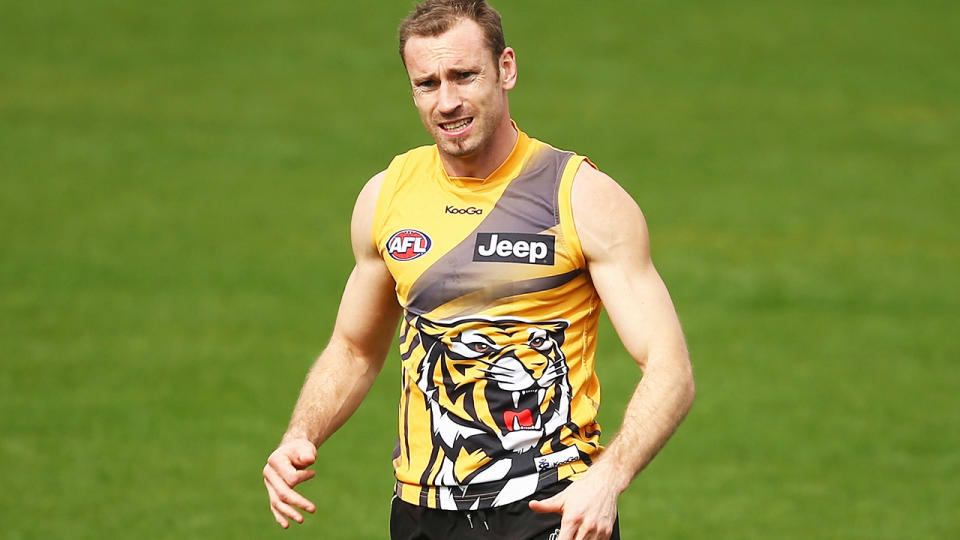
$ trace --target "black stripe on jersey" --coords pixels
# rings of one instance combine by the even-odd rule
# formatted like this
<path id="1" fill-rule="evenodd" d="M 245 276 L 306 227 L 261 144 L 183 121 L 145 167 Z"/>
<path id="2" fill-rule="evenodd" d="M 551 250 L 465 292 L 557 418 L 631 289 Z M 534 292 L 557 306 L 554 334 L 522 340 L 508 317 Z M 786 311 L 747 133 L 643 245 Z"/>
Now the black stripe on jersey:
<path id="1" fill-rule="evenodd" d="M 413 354 L 416 349 L 420 344 L 420 337 L 418 333 L 411 342 L 410 346 L 406 352 L 401 352 L 401 360 L 405 361 Z"/>
<path id="2" fill-rule="evenodd" d="M 403 436 L 405 451 L 408 467 L 411 465 L 409 434 L 410 402 L 411 393 L 405 371 L 401 367 L 402 371 L 401 378 L 402 376 L 404 394 L 403 409 L 404 413 Z"/>
<path id="3" fill-rule="evenodd" d="M 430 474 L 439 456 L 440 448 L 433 444 L 431 455 L 427 465 L 422 473 L 420 481 L 420 504 L 422 506 L 428 506 L 428 490 L 427 486 L 431 484 L 430 479 Z M 436 506 L 439 507 L 439 501 Z"/>

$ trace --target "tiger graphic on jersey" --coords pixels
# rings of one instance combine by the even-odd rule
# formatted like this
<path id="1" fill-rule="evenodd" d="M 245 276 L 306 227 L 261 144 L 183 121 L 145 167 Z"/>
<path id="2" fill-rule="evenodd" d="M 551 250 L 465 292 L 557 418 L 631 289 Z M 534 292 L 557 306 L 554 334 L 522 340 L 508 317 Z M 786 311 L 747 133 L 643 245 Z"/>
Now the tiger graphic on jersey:
<path id="1" fill-rule="evenodd" d="M 425 352 L 416 376 L 417 385 L 427 398 L 435 447 L 442 451 L 436 457 L 441 463 L 432 484 L 446 486 L 459 486 L 463 492 L 457 494 L 457 507 L 471 508 L 470 485 L 502 481 L 536 484 L 538 472 L 554 466 L 559 462 L 581 459 L 577 449 L 560 443 L 561 428 L 570 422 L 570 388 L 566 358 L 561 348 L 569 323 L 564 320 L 537 322 L 508 318 L 468 317 L 445 322 L 435 322 L 419 317 L 413 323 Z"/>

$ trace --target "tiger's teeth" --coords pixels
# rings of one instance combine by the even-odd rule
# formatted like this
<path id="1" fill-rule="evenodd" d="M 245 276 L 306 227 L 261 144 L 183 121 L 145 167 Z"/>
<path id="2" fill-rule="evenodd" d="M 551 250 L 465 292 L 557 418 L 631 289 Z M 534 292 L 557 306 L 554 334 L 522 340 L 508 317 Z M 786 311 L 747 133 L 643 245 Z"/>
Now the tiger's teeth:
<path id="1" fill-rule="evenodd" d="M 538 414 L 537 419 L 534 428 L 536 429 L 540 429 L 541 427 L 541 418 Z"/>
<path id="2" fill-rule="evenodd" d="M 514 416 L 512 430 L 517 431 L 521 429 L 517 416 Z"/>
<path id="3" fill-rule="evenodd" d="M 519 391 L 514 391 L 513 393 L 512 391 L 512 396 L 514 404 L 515 409 L 518 408 L 519 403 L 520 393 Z"/>
<path id="4" fill-rule="evenodd" d="M 538 403 L 542 404 L 544 399 L 545 393 L 545 389 L 539 389 L 538 392 Z"/>

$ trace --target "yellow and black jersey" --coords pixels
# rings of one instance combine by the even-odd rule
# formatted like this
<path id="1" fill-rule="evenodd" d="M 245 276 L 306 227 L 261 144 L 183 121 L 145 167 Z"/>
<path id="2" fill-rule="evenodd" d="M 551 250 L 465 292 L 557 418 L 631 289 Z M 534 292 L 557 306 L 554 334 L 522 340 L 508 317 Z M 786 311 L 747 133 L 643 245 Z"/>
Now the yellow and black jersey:
<path id="1" fill-rule="evenodd" d="M 399 333 L 402 373 L 398 443 L 394 457 L 397 496 L 411 504 L 444 509 L 481 509 L 517 501 L 553 483 L 582 474 L 599 448 L 600 427 L 595 421 L 601 390 L 593 368 L 600 300 L 590 280 L 573 222 L 570 198 L 573 179 L 584 157 L 555 149 L 520 132 L 516 144 L 506 161 L 486 179 L 449 177 L 444 171 L 436 146 L 421 147 L 394 158 L 387 171 L 374 214 L 373 239 L 396 282 L 397 297 L 406 312 Z"/>

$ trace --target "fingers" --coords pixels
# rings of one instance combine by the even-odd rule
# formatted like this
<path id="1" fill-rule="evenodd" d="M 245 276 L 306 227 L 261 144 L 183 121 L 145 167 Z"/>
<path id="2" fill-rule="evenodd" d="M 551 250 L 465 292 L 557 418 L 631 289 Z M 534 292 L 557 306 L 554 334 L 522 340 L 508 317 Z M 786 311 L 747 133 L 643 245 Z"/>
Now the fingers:
<path id="1" fill-rule="evenodd" d="M 613 532 L 613 526 L 616 519 L 616 512 L 610 515 L 602 510 L 580 504 L 584 501 L 576 497 L 570 498 L 561 498 L 566 492 L 561 493 L 543 501 L 534 501 L 530 504 L 532 509 L 538 512 L 538 508 L 559 508 L 559 510 L 552 510 L 562 514 L 560 532 L 558 540 L 607 540 Z"/>
<path id="2" fill-rule="evenodd" d="M 284 480 L 277 472 L 268 465 L 263 470 L 265 482 L 273 492 L 279 502 L 289 506 L 292 505 L 311 513 L 315 512 L 315 505 L 305 497 L 292 489 L 291 485 Z M 302 522 L 302 517 L 298 512 L 294 517 L 286 512 L 282 512 L 298 522 Z M 277 508 L 282 510 L 278 505 Z"/>
<path id="3" fill-rule="evenodd" d="M 267 468 L 271 468 L 287 486 L 291 487 L 310 479 L 315 476 L 315 471 L 307 469 L 298 469 L 291 465 L 289 461 L 278 461 L 268 460 Z"/>
<path id="4" fill-rule="evenodd" d="M 295 506 L 313 514 L 316 505 L 292 489 L 276 482 L 278 477 L 271 470 L 270 474 L 266 472 L 264 481 L 270 501 L 270 507 L 275 519 L 282 528 L 289 528 L 288 518 L 298 523 L 303 523 L 304 519 Z"/>
<path id="5" fill-rule="evenodd" d="M 270 503 L 270 509 L 275 519 L 280 526 L 285 529 L 289 527 L 289 523 L 282 513 L 277 508 L 282 503 L 277 496 L 275 491 L 265 479 L 265 485 L 267 490 Z"/>
<path id="6" fill-rule="evenodd" d="M 581 525 L 577 526 L 566 524 L 568 525 L 561 524 L 559 540 L 609 540 L 612 530 L 597 529 Z"/>
<path id="7" fill-rule="evenodd" d="M 602 520 L 596 519 L 592 519 L 581 516 L 569 516 L 565 515 L 561 522 L 560 534 L 557 540 L 608 540 L 613 531 L 613 525 Z"/>
<path id="8" fill-rule="evenodd" d="M 276 490 L 266 481 L 265 482 L 270 500 L 270 508 L 278 524 L 285 529 L 289 527 L 289 523 L 286 519 L 291 519 L 296 522 L 302 524 L 304 520 L 303 516 L 293 507 L 282 500 Z"/>
<path id="9" fill-rule="evenodd" d="M 561 523 L 560 534 L 556 540 L 574 540 L 575 536 L 578 532 L 578 528 L 573 524 L 567 521 L 562 521 Z"/>
<path id="10" fill-rule="evenodd" d="M 284 448 L 279 448 L 269 456 L 267 466 L 276 471 L 288 486 L 292 487 L 315 476 L 315 471 L 302 468 L 312 464 L 315 460 L 315 448 L 313 457 L 308 456 L 307 459 L 301 459 L 304 455 L 296 449 Z"/>
<path id="11" fill-rule="evenodd" d="M 590 474 L 568 486 L 564 490 L 550 498 L 542 501 L 531 501 L 530 508 L 538 512 L 558 512 L 562 514 L 560 532 L 557 540 L 607 540 L 612 534 L 617 515 L 616 507 L 617 493 L 605 488 L 604 484 L 591 479 Z"/>
<path id="12" fill-rule="evenodd" d="M 297 508 L 313 513 L 316 509 L 313 503 L 292 488 L 298 484 L 314 477 L 315 471 L 302 468 L 310 465 L 316 460 L 316 448 L 308 441 L 294 441 L 282 445 L 270 455 L 263 470 L 263 475 L 270 502 L 270 508 L 278 524 L 285 529 L 289 527 L 289 519 L 301 524 L 304 519 Z"/>
<path id="13" fill-rule="evenodd" d="M 529 503 L 529 508 L 535 512 L 540 513 L 563 513 L 563 504 L 562 493 L 546 499 L 542 500 L 531 500 Z"/>

